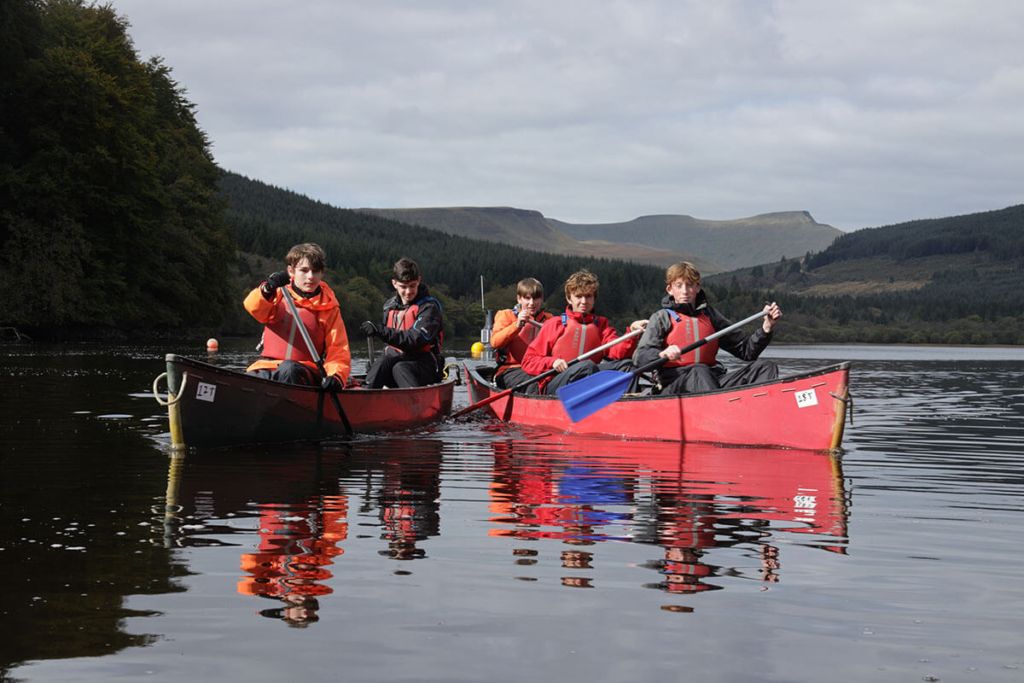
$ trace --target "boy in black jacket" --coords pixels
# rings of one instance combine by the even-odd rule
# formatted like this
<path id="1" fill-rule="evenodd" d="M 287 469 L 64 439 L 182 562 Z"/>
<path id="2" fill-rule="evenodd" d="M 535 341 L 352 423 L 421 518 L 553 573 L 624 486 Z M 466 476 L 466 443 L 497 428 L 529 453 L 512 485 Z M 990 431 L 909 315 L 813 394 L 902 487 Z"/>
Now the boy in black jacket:
<path id="1" fill-rule="evenodd" d="M 439 382 L 443 365 L 441 350 L 443 327 L 440 303 L 430 296 L 427 287 L 422 283 L 418 265 L 410 259 L 402 258 L 394 265 L 392 282 L 397 294 L 384 304 L 383 325 L 365 321 L 359 328 L 365 335 L 379 337 L 388 345 L 368 371 L 364 385 L 370 388 L 422 386 Z"/>
<path id="2" fill-rule="evenodd" d="M 762 320 L 762 327 L 749 336 L 737 329 L 684 355 L 680 353 L 682 349 L 733 323 L 709 304 L 702 289 L 699 271 L 690 262 L 681 262 L 670 267 L 666 272 L 667 294 L 662 300 L 662 309 L 652 315 L 633 356 L 633 364 L 639 368 L 661 357 L 670 359 L 658 370 L 658 382 L 665 394 L 699 393 L 775 379 L 778 375 L 777 365 L 771 360 L 758 358 L 771 341 L 773 327 L 783 315 L 776 303 L 766 305 L 769 314 Z M 715 358 L 719 348 L 751 364 L 730 372 Z"/>

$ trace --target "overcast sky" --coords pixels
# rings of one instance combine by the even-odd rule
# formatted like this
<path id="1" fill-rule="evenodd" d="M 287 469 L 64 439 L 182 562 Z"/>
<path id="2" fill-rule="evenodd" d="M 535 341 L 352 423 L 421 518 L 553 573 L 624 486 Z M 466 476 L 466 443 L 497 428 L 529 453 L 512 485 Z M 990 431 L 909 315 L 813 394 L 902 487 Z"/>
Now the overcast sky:
<path id="1" fill-rule="evenodd" d="M 994 209 L 1024 202 L 1024 3 L 1020 0 L 396 0 L 111 0 L 125 18 L 141 59 L 160 56 L 186 91 L 221 167 L 340 207 L 515 206 L 568 222 L 614 222 L 652 214 L 686 214 L 705 219 L 729 219 L 776 211 L 807 210 L 819 221 L 846 230 Z"/>

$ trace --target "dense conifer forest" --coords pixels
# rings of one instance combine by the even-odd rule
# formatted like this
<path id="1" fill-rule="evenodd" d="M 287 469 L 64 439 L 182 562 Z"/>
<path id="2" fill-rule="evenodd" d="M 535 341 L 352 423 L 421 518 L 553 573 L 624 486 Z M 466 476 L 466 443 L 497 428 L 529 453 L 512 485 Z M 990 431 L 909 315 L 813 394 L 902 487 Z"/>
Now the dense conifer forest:
<path id="1" fill-rule="evenodd" d="M 582 267 L 599 274 L 598 310 L 620 328 L 655 311 L 664 292 L 662 269 L 615 260 L 558 256 L 457 236 L 335 207 L 219 169 L 184 89 L 159 58 L 141 62 L 128 33 L 128 21 L 108 6 L 76 0 L 4 0 L 0 5 L 0 285 L 9 295 L 0 317 L 0 327 L 16 327 L 36 338 L 253 334 L 259 329 L 240 306 L 246 291 L 283 266 L 283 255 L 296 242 L 317 241 L 328 251 L 327 281 L 336 289 L 351 334 L 362 320 L 377 320 L 390 290 L 390 266 L 402 255 L 418 260 L 430 291 L 443 303 L 447 338 L 478 335 L 486 310 L 512 306 L 518 279 L 534 276 L 547 286 L 549 310 L 561 310 L 565 277 Z M 1024 343 L 1024 206 L 997 211 L 862 230 L 841 236 L 824 251 L 705 278 L 710 298 L 727 316 L 737 319 L 759 310 L 766 300 L 779 300 L 785 313 L 778 342 Z"/>
<path id="2" fill-rule="evenodd" d="M 209 142 L 196 123 L 193 107 L 160 59 L 140 63 L 123 21 L 107 6 L 95 6 L 72 0 L 4 0 L 0 7 L 0 284 L 8 296 L 1 322 L 39 332 L 59 329 L 82 331 L 164 329 L 217 325 L 233 292 L 225 265 L 234 258 L 222 200 L 215 195 L 218 172 L 209 150 Z"/>
<path id="3" fill-rule="evenodd" d="M 546 254 L 511 246 L 459 237 L 358 212 L 340 209 L 227 172 L 220 183 L 230 206 L 227 217 L 240 251 L 280 260 L 293 243 L 312 240 L 324 247 L 328 255 L 327 281 L 337 283 L 346 291 L 342 301 L 343 316 L 351 327 L 364 319 L 379 320 L 384 297 L 395 293 L 390 289 L 391 265 L 405 255 L 417 261 L 430 292 L 442 302 L 447 335 L 463 336 L 479 334 L 485 315 L 481 295 L 481 276 L 484 284 L 486 308 L 510 308 L 515 302 L 515 283 L 527 276 L 538 278 L 545 286 L 551 311 L 564 307 L 563 284 L 570 273 L 584 267 L 600 276 L 598 310 L 611 317 L 632 320 L 644 316 L 659 297 L 662 269 L 651 266 L 641 266 L 620 261 Z M 266 273 L 259 272 L 247 284 L 257 284 Z"/>

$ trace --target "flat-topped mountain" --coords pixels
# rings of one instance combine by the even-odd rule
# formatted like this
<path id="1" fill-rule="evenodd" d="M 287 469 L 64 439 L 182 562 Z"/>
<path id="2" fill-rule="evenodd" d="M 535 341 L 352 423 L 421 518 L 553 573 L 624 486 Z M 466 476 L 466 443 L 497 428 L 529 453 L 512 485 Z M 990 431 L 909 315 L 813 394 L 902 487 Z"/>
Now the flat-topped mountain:
<path id="1" fill-rule="evenodd" d="M 822 251 L 844 233 L 834 227 L 816 222 L 805 210 L 764 214 L 732 220 L 704 220 L 685 215 L 649 215 L 625 222 L 601 224 L 575 224 L 549 219 L 554 228 L 571 237 L 581 240 L 605 240 L 618 243 L 634 243 L 671 251 L 692 253 L 722 266 L 727 270 L 778 261 L 782 258 L 799 258 L 810 252 Z"/>
<path id="2" fill-rule="evenodd" d="M 358 211 L 457 235 L 518 246 L 534 250 L 565 255 L 581 255 L 628 260 L 662 266 L 682 260 L 691 261 L 708 274 L 795 257 L 827 248 L 842 231 L 814 220 L 809 213 L 801 211 L 781 212 L 723 221 L 704 220 L 685 215 L 651 215 L 624 222 L 600 224 L 574 224 L 546 217 L 538 211 L 504 207 L 440 207 L 396 209 L 363 208 Z"/>

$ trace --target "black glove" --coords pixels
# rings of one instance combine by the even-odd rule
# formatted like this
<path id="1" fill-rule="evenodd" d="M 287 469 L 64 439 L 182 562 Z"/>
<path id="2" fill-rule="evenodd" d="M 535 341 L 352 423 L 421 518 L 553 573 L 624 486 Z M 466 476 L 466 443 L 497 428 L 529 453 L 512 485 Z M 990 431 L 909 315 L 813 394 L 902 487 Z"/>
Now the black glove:
<path id="1" fill-rule="evenodd" d="M 366 321 L 361 324 L 359 329 L 366 337 L 374 336 L 380 337 L 380 331 L 379 326 L 369 321 Z"/>
<path id="2" fill-rule="evenodd" d="M 277 289 L 286 285 L 290 282 L 291 278 L 286 271 L 279 271 L 268 276 L 266 283 L 266 288 L 268 292 L 272 294 Z"/>
<path id="3" fill-rule="evenodd" d="M 326 377 L 322 380 L 322 388 L 327 391 L 332 392 L 336 392 L 342 390 L 344 386 L 340 379 L 334 375 Z"/>

